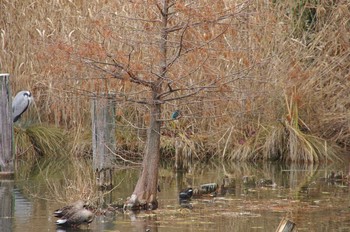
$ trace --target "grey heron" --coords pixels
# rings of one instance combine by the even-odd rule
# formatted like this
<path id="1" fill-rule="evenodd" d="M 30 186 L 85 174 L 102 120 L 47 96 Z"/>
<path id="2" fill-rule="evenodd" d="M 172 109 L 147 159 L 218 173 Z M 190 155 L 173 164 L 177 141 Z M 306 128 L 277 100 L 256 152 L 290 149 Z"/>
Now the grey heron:
<path id="1" fill-rule="evenodd" d="M 16 122 L 21 116 L 28 108 L 30 105 L 32 101 L 32 96 L 30 92 L 28 91 L 19 91 L 14 98 L 12 103 L 13 117 L 13 122 Z"/>

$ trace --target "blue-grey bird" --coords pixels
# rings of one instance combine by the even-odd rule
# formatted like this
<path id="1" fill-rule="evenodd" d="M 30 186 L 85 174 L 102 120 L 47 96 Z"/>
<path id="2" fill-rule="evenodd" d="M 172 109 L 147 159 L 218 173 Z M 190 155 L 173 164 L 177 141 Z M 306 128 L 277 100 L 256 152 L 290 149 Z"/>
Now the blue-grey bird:
<path id="1" fill-rule="evenodd" d="M 16 122 L 21 116 L 28 108 L 30 105 L 32 101 L 32 96 L 30 92 L 28 91 L 21 91 L 17 93 L 12 102 L 13 118 L 13 122 Z"/>
<path id="2" fill-rule="evenodd" d="M 181 111 L 179 110 L 177 110 L 173 112 L 172 117 L 173 120 L 178 119 L 181 114 Z"/>
<path id="3" fill-rule="evenodd" d="M 193 195 L 193 190 L 190 186 L 190 188 L 187 188 L 183 190 L 179 193 L 179 199 L 182 200 L 189 200 Z"/>
<path id="4" fill-rule="evenodd" d="M 60 226 L 71 227 L 77 227 L 82 224 L 89 224 L 93 221 L 94 217 L 94 213 L 93 213 L 89 210 L 84 208 L 77 211 L 76 211 L 72 214 L 64 216 L 56 221 L 56 225 Z"/>

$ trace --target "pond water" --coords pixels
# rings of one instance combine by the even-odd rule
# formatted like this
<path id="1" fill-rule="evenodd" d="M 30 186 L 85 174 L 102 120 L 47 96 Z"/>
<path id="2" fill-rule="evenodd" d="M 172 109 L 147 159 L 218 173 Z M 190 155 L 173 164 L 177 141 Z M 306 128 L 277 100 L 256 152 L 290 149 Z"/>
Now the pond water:
<path id="1" fill-rule="evenodd" d="M 45 195 L 46 184 L 40 179 L 34 178 L 18 179 L 14 182 L 0 181 L 0 231 L 25 231 L 29 232 L 46 231 L 150 231 L 166 232 L 221 231 L 275 231 L 283 217 L 295 222 L 298 231 L 350 231 L 350 209 L 349 184 L 345 176 L 349 173 L 349 159 L 343 162 L 326 165 L 281 165 L 268 163 L 262 164 L 228 163 L 212 162 L 208 164 L 193 164 L 187 172 L 175 172 L 171 166 L 163 165 L 160 171 L 160 179 L 159 208 L 154 211 L 135 214 L 118 212 L 114 215 L 102 216 L 97 216 L 89 227 L 82 226 L 78 229 L 66 229 L 56 228 L 52 212 L 63 205 Z M 114 180 L 117 187 L 109 194 L 104 197 L 111 202 L 121 201 L 130 195 L 137 180 L 138 174 L 138 169 L 116 171 Z M 198 188 L 201 184 L 216 183 L 224 190 L 215 195 L 211 194 L 193 198 L 187 207 L 179 206 L 178 195 L 180 190 L 189 186 Z M 12 217 L 7 217 L 3 211 L 7 204 L 12 204 Z M 327 178 L 331 172 L 344 175 L 343 179 Z"/>

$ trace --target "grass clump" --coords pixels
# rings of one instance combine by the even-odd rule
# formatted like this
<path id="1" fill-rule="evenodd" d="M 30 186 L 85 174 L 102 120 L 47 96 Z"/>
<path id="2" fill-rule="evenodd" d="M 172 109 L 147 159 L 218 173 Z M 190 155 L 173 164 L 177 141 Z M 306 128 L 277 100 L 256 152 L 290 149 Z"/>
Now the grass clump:
<path id="1" fill-rule="evenodd" d="M 273 129 L 269 134 L 264 145 L 263 153 L 265 159 L 274 160 L 278 160 L 290 162 L 317 163 L 327 161 L 334 161 L 338 159 L 336 148 L 332 146 L 325 140 L 316 136 L 309 134 L 307 134 L 285 122 L 282 126 L 278 126 Z"/>
<path id="2" fill-rule="evenodd" d="M 67 153 L 66 146 L 66 133 L 62 129 L 55 127 L 51 126 L 47 126 L 36 124 L 31 125 L 15 127 L 14 131 L 15 135 L 15 141 L 16 153 L 17 157 L 21 157 L 24 155 L 28 158 L 32 158 L 36 156 L 61 156 Z"/>
<path id="3" fill-rule="evenodd" d="M 281 123 L 266 127 L 260 126 L 259 132 L 257 134 L 250 138 L 242 144 L 238 144 L 234 150 L 230 153 L 223 156 L 231 160 L 246 161 L 268 160 L 277 161 L 304 163 L 316 163 L 339 160 L 336 147 L 330 145 L 326 140 L 310 134 L 307 134 L 292 126 L 286 123 Z"/>
<path id="4" fill-rule="evenodd" d="M 287 95 L 285 96 L 287 113 L 282 120 L 269 126 L 258 125 L 258 131 L 248 138 L 242 144 L 238 144 L 231 154 L 227 155 L 229 159 L 242 161 L 251 160 L 267 160 L 302 163 L 316 163 L 339 160 L 337 146 L 333 144 L 330 146 L 326 140 L 312 134 L 309 127 L 302 120 L 299 115 L 298 101 L 295 100 L 295 92 L 293 92 L 289 101 Z"/>

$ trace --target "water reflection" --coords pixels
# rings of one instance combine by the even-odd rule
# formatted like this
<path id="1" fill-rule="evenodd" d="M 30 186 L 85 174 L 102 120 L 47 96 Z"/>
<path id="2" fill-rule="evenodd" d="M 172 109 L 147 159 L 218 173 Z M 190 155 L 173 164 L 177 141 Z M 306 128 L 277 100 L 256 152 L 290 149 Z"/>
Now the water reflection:
<path id="1" fill-rule="evenodd" d="M 180 230 L 184 232 L 201 231 L 275 231 L 281 219 L 286 216 L 295 222 L 299 231 L 339 231 L 350 230 L 350 204 L 348 180 L 346 178 L 334 180 L 328 178 L 332 171 L 348 173 L 348 160 L 347 162 L 328 165 L 280 165 L 271 163 L 257 164 L 212 162 L 208 164 L 194 163 L 188 172 L 175 172 L 171 166 L 164 166 L 159 173 L 160 178 L 159 209 L 151 212 L 131 213 L 126 214 L 119 212 L 97 216 L 92 224 L 88 227 L 82 227 L 78 230 L 74 229 L 57 229 L 54 223 L 55 219 L 52 215 L 53 210 L 62 207 L 58 203 L 34 198 L 38 193 L 29 192 L 23 193 L 17 189 L 13 190 L 15 200 L 14 217 L 14 231 L 143 231 L 176 232 Z M 138 170 L 123 170 L 116 173 L 114 178 L 116 187 L 114 191 L 100 199 L 106 203 L 123 201 L 132 191 L 138 176 Z M 196 189 L 202 194 L 195 195 L 187 202 L 190 207 L 185 207 L 179 204 L 179 195 L 180 191 L 189 187 Z M 18 182 L 20 189 L 27 189 L 36 190 L 28 186 L 38 185 L 44 186 L 39 178 L 24 182 Z M 45 192 L 44 187 L 39 190 Z"/>
<path id="2" fill-rule="evenodd" d="M 30 222 L 30 218 L 32 214 L 33 209 L 32 208 L 33 204 L 32 203 L 29 199 L 23 196 L 19 189 L 15 189 L 13 190 L 14 202 L 15 202 L 14 206 L 14 215 L 16 222 L 18 222 L 22 224 L 28 223 Z"/>
<path id="3" fill-rule="evenodd" d="M 12 228 L 13 222 L 13 205 L 12 194 L 14 183 L 13 181 L 9 180 L 1 180 L 0 183 L 0 225 L 1 231 L 8 232 L 10 232 Z"/>

